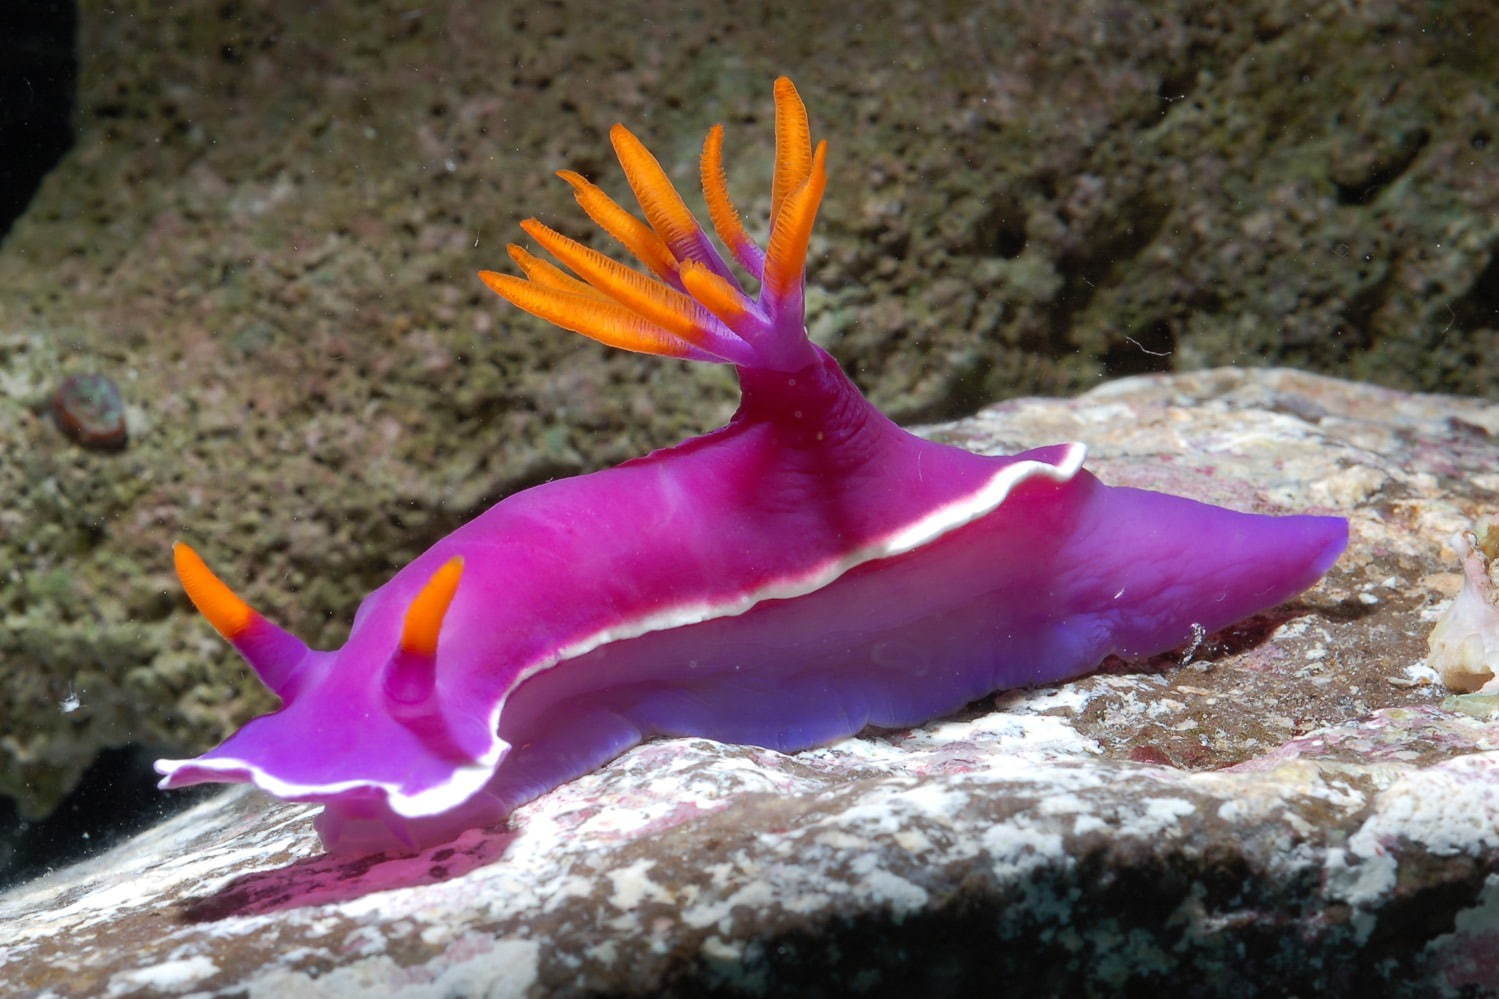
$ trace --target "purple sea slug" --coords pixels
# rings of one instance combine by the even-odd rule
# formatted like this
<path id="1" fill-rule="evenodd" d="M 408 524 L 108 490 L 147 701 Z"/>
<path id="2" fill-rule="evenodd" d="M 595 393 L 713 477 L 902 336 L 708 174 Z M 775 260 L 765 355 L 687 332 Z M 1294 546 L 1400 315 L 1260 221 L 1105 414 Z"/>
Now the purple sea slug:
<path id="1" fill-rule="evenodd" d="M 812 147 L 806 112 L 790 80 L 775 82 L 776 144 L 769 243 L 763 251 L 747 234 L 725 190 L 721 125 L 710 131 L 702 153 L 702 183 L 713 226 L 733 261 L 760 285 L 751 296 L 639 140 L 616 124 L 610 138 L 645 217 L 644 222 L 576 173 L 562 172 L 585 212 L 651 272 L 629 268 L 530 219 L 522 227 L 572 274 L 513 245 L 510 254 L 525 278 L 481 272 L 487 286 L 525 311 L 618 348 L 736 366 L 743 403 L 725 428 L 604 471 L 546 483 L 509 497 L 432 546 L 361 603 L 344 647 L 315 651 L 250 608 L 181 543 L 175 565 L 188 596 L 284 703 L 198 758 L 157 762 L 164 789 L 204 782 L 249 782 L 281 798 L 324 804 L 315 826 L 331 851 L 419 848 L 504 819 L 513 809 L 651 737 L 692 735 L 795 752 L 864 730 L 918 725 L 1001 688 L 1056 682 L 1094 669 L 1107 655 L 1154 655 L 1283 601 L 1317 581 L 1345 547 L 1348 527 L 1341 517 L 1249 515 L 1145 490 L 1107 486 L 1083 469 L 1084 446 L 1064 443 L 1006 457 L 978 455 L 910 435 L 869 405 L 831 357 L 808 340 L 803 320 L 803 262 L 825 181 L 826 142 Z"/>

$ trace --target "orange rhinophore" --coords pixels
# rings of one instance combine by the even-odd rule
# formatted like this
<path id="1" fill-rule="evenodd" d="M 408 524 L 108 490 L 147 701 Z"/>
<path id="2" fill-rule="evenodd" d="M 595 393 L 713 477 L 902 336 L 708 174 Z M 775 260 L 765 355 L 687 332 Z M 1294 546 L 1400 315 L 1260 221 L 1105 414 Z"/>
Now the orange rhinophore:
<path id="1" fill-rule="evenodd" d="M 310 653 L 307 645 L 257 612 L 211 571 L 195 550 L 185 543 L 176 541 L 173 548 L 175 570 L 189 599 L 219 633 L 233 644 L 272 691 L 283 697 L 289 697 L 297 688 L 299 671 Z"/>
<path id="2" fill-rule="evenodd" d="M 455 594 L 461 577 L 464 563 L 463 557 L 456 556 L 443 564 L 411 602 L 404 617 L 400 645 L 405 652 L 429 659 L 435 657 L 439 635 L 444 618 Z"/>
<path id="3" fill-rule="evenodd" d="M 211 571 L 195 550 L 185 543 L 177 542 L 173 545 L 174 567 L 184 590 L 192 603 L 224 638 L 234 642 L 244 635 L 259 615 L 225 583 Z"/>

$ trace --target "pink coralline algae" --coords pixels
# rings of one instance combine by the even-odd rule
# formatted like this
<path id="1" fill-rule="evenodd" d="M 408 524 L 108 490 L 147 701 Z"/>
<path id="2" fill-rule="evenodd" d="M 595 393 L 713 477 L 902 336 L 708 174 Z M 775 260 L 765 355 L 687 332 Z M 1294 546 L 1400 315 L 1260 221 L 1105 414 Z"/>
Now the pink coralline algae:
<path id="1" fill-rule="evenodd" d="M 51 410 L 60 429 L 69 437 L 85 447 L 100 450 L 120 450 L 127 444 L 127 433 L 122 396 L 113 380 L 102 374 L 69 375 L 60 384 L 51 398 Z"/>

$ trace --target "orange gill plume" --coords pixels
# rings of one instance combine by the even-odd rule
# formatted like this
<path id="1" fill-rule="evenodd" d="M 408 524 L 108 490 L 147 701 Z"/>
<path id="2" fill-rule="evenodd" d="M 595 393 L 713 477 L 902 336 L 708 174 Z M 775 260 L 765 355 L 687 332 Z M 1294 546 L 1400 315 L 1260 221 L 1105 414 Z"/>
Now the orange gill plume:
<path id="1" fill-rule="evenodd" d="M 826 183 L 826 142 L 813 149 L 807 111 L 790 80 L 782 76 L 774 86 L 776 147 L 768 252 L 761 249 L 747 233 L 728 192 L 723 163 L 723 125 L 714 125 L 704 141 L 700 165 L 701 183 L 713 229 L 738 264 L 762 285 L 757 299 L 750 297 L 673 185 L 658 161 L 631 131 L 616 123 L 609 138 L 645 219 L 641 220 L 576 171 L 558 171 L 587 216 L 642 263 L 647 273 L 626 266 L 530 218 L 521 224 L 529 236 L 573 273 L 567 273 L 512 244 L 508 251 L 525 278 L 485 270 L 478 275 L 490 289 L 520 308 L 557 325 L 618 348 L 666 356 L 792 371 L 813 359 L 803 323 L 803 278 L 809 238 Z"/>

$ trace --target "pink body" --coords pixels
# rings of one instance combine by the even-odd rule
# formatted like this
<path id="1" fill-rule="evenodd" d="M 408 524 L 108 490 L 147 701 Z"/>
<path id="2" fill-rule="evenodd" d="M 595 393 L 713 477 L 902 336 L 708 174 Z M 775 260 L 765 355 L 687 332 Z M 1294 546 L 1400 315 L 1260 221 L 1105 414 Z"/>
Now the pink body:
<path id="1" fill-rule="evenodd" d="M 1346 523 L 1339 518 L 1247 515 L 1153 492 L 1104 486 L 1081 468 L 1083 447 L 1063 444 L 1012 457 L 982 456 L 910 436 L 871 407 L 833 361 L 800 335 L 739 364 L 744 403 L 728 427 L 593 475 L 551 482 L 508 498 L 433 546 L 361 603 L 348 643 L 335 652 L 313 652 L 257 616 L 226 631 L 286 703 L 200 758 L 159 763 L 167 788 L 205 781 L 250 781 L 281 797 L 325 803 L 318 829 L 329 848 L 360 850 L 427 844 L 503 818 L 516 806 L 656 735 L 696 735 L 793 751 L 880 726 L 918 725 L 999 688 L 1061 680 L 1088 671 L 1109 654 L 1152 655 L 1284 600 L 1317 580 L 1346 544 Z M 413 605 L 446 565 L 462 566 L 433 654 L 422 653 Z M 762 292 L 763 325 L 776 334 L 782 316 Z M 800 280 L 793 295 L 800 332 Z"/>

